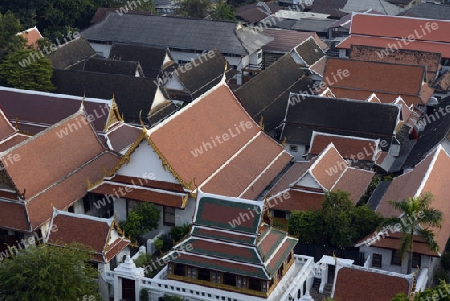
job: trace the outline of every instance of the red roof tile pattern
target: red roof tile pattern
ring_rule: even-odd
[[[342,175],[345,171],[348,166],[347,162],[341,157],[339,153],[333,145],[329,145],[311,167],[309,171],[311,173],[321,186],[328,190],[332,189],[332,188]]]
[[[26,41],[26,45],[34,48],[37,49],[38,47],[37,41],[43,38],[39,31],[35,26],[34,28],[30,28],[24,31],[19,33],[18,35],[22,36]]]
[[[405,50],[404,49],[394,50],[394,49],[386,54],[380,56],[384,48],[359,45],[351,45],[349,58],[366,61],[378,61],[409,65],[425,65],[427,73],[426,81],[432,80],[435,78],[438,71],[440,69],[441,53],[434,53],[421,51]]]
[[[352,157],[356,158],[360,152],[364,155],[361,160],[373,161],[374,152],[377,148],[377,142],[374,140],[363,139],[356,137],[338,136],[320,133],[316,133],[312,138],[309,154],[316,155],[320,154],[330,143],[333,143],[340,155],[344,158],[348,159]]]
[[[360,169],[347,168],[345,172],[333,188],[332,190],[335,191],[340,190],[345,191],[350,193],[350,198],[353,202],[355,206],[358,201],[359,201],[366,191],[373,178],[375,175],[375,173]]]
[[[11,148],[28,139],[30,137],[24,134],[16,133],[6,139],[0,141],[0,152],[3,152]]]
[[[331,91],[337,98],[341,98],[357,100],[365,101],[372,95],[373,91],[363,90],[349,89],[345,88],[331,87]],[[393,103],[400,95],[397,93],[386,93],[376,92],[377,98],[383,103]],[[419,96],[401,95],[402,99],[404,100],[407,105],[413,105],[415,108],[418,104],[422,104],[422,100]]]
[[[310,162],[302,161],[298,161],[300,162],[295,162],[286,172],[281,178],[272,188],[269,194],[269,195],[273,196],[289,188],[291,184],[293,184],[298,181],[303,174],[307,172],[312,163]]]
[[[372,46],[376,47],[385,48],[389,51],[390,48],[395,49],[395,47],[403,49],[410,50],[430,52],[437,53],[441,53],[443,58],[450,58],[450,43],[438,43],[434,42],[422,41],[415,40],[406,45],[402,40],[393,38],[380,37],[364,36],[353,34],[347,38],[335,47],[341,49],[350,49],[352,45],[359,45]]]
[[[28,231],[29,229],[28,217],[27,217],[25,208],[24,203],[13,201],[0,200],[0,219],[2,228],[8,228],[21,231]]]
[[[334,300],[339,301],[359,301],[363,300],[368,301],[389,301],[393,299],[397,293],[401,293],[402,292],[406,294],[409,292],[409,283],[407,279],[397,276],[392,276],[374,271],[376,270],[371,271],[359,270],[359,269],[343,267],[338,271],[335,285]]]
[[[53,206],[54,207],[59,210],[65,210],[75,202],[86,194],[88,187],[85,179],[89,179],[93,183],[102,179],[103,177],[103,169],[110,170],[117,164],[119,157],[106,151],[99,156],[73,173],[67,176],[62,180],[49,188],[44,192],[27,202],[27,208],[31,226],[35,229],[51,218]]]
[[[100,194],[108,195],[113,197],[118,196],[122,198],[132,199],[144,202],[148,202],[160,205],[178,208],[184,208],[183,197],[187,197],[187,194],[181,195],[174,194],[159,190],[153,190],[142,188],[139,186],[133,186],[111,182],[109,181],[105,181],[98,186],[89,191],[89,192]],[[120,188],[123,193],[118,192]],[[131,190],[128,193],[125,189]]]
[[[384,217],[399,216],[400,212],[395,212],[386,200],[400,201],[407,198],[430,193],[433,195],[434,199],[430,207],[439,210],[443,213],[443,219],[441,229],[432,228],[439,246],[440,253],[443,254],[447,240],[448,240],[450,231],[450,209],[447,202],[450,189],[447,185],[443,185],[442,181],[448,178],[448,173],[450,169],[450,157],[439,144],[436,150],[428,155],[421,163],[417,164],[413,170],[394,179],[382,199],[377,211]]]
[[[168,163],[174,176],[178,178],[181,183],[189,183],[194,179],[204,192],[223,193],[229,196],[237,197],[256,179],[253,186],[253,193],[248,193],[246,197],[255,197],[280,173],[291,158],[282,148],[282,147],[264,133],[241,106],[227,85],[220,85],[209,92],[149,131],[148,136],[149,142],[162,159]],[[203,183],[216,172],[218,172],[213,178],[202,187]],[[272,165],[273,161],[277,156],[282,156]],[[257,178],[263,170],[267,170],[261,177]],[[224,192],[223,187],[229,187]]]
[[[107,241],[110,237],[110,233],[114,230],[114,226],[111,226],[112,220],[96,218],[66,213],[61,214],[54,214],[52,221],[52,228],[56,226],[58,231],[51,231],[48,242],[53,244],[62,245],[74,243],[80,243],[90,248],[103,257],[101,261],[104,262],[109,262],[112,258],[129,245],[130,241],[119,236],[118,238],[113,241]],[[90,233],[90,235],[86,235],[86,233]]]
[[[394,250],[400,250],[401,246],[401,239],[402,235],[399,233],[389,233],[389,236],[382,237],[378,241],[378,239],[370,246],[376,247]],[[436,252],[430,250],[424,240],[421,236],[417,236],[415,235],[413,239],[413,252],[416,253],[431,256],[437,256]],[[372,238],[377,234],[372,234],[364,239]]]
[[[408,17],[402,17],[381,15],[363,14],[356,14],[352,16],[351,34],[358,34],[362,35],[383,37],[404,38],[409,38],[409,36],[413,35],[415,40],[439,42],[443,42],[450,43],[450,37],[447,35],[450,30],[450,22],[442,20],[421,19]]]
[[[119,152],[126,151],[127,148],[136,141],[141,134],[142,133],[142,129],[122,122],[117,125],[111,128],[105,133],[109,141],[113,151]]]
[[[263,46],[262,49],[266,51],[279,51],[283,53],[288,52],[293,49],[301,43],[311,37],[313,37],[318,46],[323,50],[328,48],[327,44],[322,41],[316,33],[312,32],[303,32],[292,30],[281,29],[275,28],[264,28],[262,32],[265,35],[274,38],[274,40]]]
[[[5,168],[10,176],[13,180],[16,187],[21,193],[25,192],[25,199],[28,200],[54,183],[64,177],[104,151],[104,147],[99,142],[84,113],[80,111],[59,124],[36,136],[30,138],[23,144],[17,146],[7,151],[0,159],[5,163],[9,155],[20,159],[12,164],[6,164]]]
[[[257,134],[261,130],[242,108],[227,86],[220,86],[200,100],[193,103],[158,126],[153,131],[149,133],[149,137],[173,168],[187,184],[194,178],[199,185]],[[221,137],[226,133],[229,139],[221,144],[217,141],[215,147],[212,140],[217,136]],[[195,149],[203,148],[203,154],[193,155]],[[251,125],[249,129],[245,127],[245,123]],[[240,124],[246,129],[239,128]]]
[[[159,181],[147,178],[143,178],[133,177],[116,174],[109,181],[137,186],[160,189],[175,192],[184,193],[185,191],[181,184]]]
[[[310,70],[321,76],[325,75],[324,74],[325,69],[327,60],[327,58],[328,57],[324,56],[323,57],[313,64],[314,65],[309,66]]]
[[[271,209],[275,210],[288,211],[298,210],[299,211],[305,211],[309,210],[316,211],[320,210],[322,208],[322,204],[325,199],[324,193],[311,192],[303,190],[291,189],[288,191],[290,198],[283,198],[282,200],[274,198],[267,200],[271,206],[272,204]]]
[[[376,93],[379,92],[404,95],[414,95],[419,96],[422,88],[422,85],[425,74],[425,67],[421,66],[416,66],[404,65],[376,62],[361,61],[357,60],[333,58],[328,58],[326,67],[324,77],[329,79],[329,85],[333,87],[371,91]],[[348,70],[348,76],[336,77],[344,70]]]
[[[67,95],[63,95],[34,91],[0,87],[0,104],[6,114],[13,122],[16,126],[16,118],[18,121],[18,127],[21,132],[34,135],[70,116],[79,111],[83,98]],[[111,109],[109,100],[103,100],[86,98],[83,103],[86,113],[91,116],[92,124],[97,131],[102,132],[107,124]]]
[[[263,184],[254,183],[250,189],[253,193],[249,194],[247,198],[251,199],[256,198],[270,183],[287,164],[292,159],[287,153],[283,152],[283,148],[279,145],[272,142],[270,138],[262,133],[247,146],[230,162],[209,181],[201,187],[202,191],[227,196],[240,196],[264,170],[270,164],[281,154],[285,156],[280,160],[280,166],[276,166],[275,170],[275,174],[271,174],[268,178],[261,177],[260,180],[263,180]],[[250,161],[254,161],[252,165],[246,163]]]

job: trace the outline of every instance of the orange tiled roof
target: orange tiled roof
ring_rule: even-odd
[[[148,141],[159,155],[170,167],[173,174],[185,185],[195,179],[196,183],[204,192],[217,193],[223,193],[229,196],[239,196],[244,194],[249,198],[254,198],[282,171],[292,157],[278,144],[264,133],[242,107],[228,87],[224,84],[220,84],[183,109],[148,131]],[[216,137],[228,136],[219,142]],[[202,153],[197,152],[202,148]]]
[[[35,26],[34,28],[30,28],[24,31],[19,33],[18,35],[20,35],[27,41],[26,45],[28,46],[32,46],[33,48],[37,48],[37,41],[43,38],[39,31]]]
[[[403,277],[388,274],[384,272],[378,272],[374,269],[370,270],[365,270],[348,267],[343,267],[337,272],[333,298],[336,300],[349,301],[359,301],[363,300],[368,301],[391,301],[397,294],[402,292],[406,294],[409,292],[409,281]]]
[[[363,61],[347,59],[332,58],[328,58],[326,67],[324,77],[329,79],[329,86],[347,89],[353,89],[371,91],[376,93],[381,92],[400,95],[414,95],[419,96],[422,88],[422,84],[425,76],[425,66],[419,66],[404,65],[376,62]],[[348,70],[348,76],[337,77],[338,74],[343,72],[343,70]]]
[[[313,134],[309,153],[315,155],[319,154],[332,142],[340,154],[343,158],[349,159],[352,155],[355,159],[360,152],[365,156],[362,160],[374,161],[374,151],[378,148],[378,144],[376,140],[368,139],[363,139],[356,137],[339,136],[315,132]]]
[[[392,16],[366,14],[353,14],[350,33],[371,36],[385,37],[402,38],[407,38],[411,35],[413,35],[415,40],[439,42],[443,42],[450,43],[450,38],[448,34],[450,31],[450,21],[442,20],[421,19],[417,18]]]
[[[80,111],[75,114],[67,118],[54,126],[43,132],[10,149],[2,155],[0,159],[4,162],[9,155],[14,156],[21,159],[13,164],[8,164],[5,168],[12,179],[19,192],[25,192],[25,200],[28,200],[92,159],[101,154],[105,149],[98,139],[86,117],[83,111]]]
[[[350,49],[352,45],[362,45],[378,47],[390,49],[391,48],[395,49],[394,44],[399,48],[409,50],[424,51],[428,52],[441,53],[443,58],[450,58],[450,43],[431,42],[425,41],[421,41],[415,40],[406,45],[402,40],[393,38],[382,37],[364,36],[360,35],[352,34],[335,47],[341,49]]]
[[[112,239],[111,234],[112,231],[117,230],[117,226],[114,218],[108,219],[99,218],[64,212],[55,211],[52,220],[51,226],[57,228],[57,231],[50,231],[48,242],[53,244],[62,245],[74,243],[80,243],[92,249],[96,253],[95,259],[104,262],[109,262],[112,258],[129,245],[130,241],[125,239],[119,235],[116,239]],[[85,234],[89,232],[89,236]]]
[[[382,199],[376,211],[380,213],[383,217],[398,217],[401,213],[396,211],[389,205],[388,200],[399,201],[406,198],[418,196],[426,193],[430,193],[435,197],[430,207],[442,211],[443,215],[442,229],[432,229],[436,236],[440,252],[442,254],[449,236],[450,230],[450,208],[447,201],[450,193],[450,189],[448,185],[444,185],[443,181],[448,178],[450,167],[450,157],[439,144],[436,150],[429,154],[423,161],[416,165],[414,169],[394,179]]]

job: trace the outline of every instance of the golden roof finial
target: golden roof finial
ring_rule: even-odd
[[[285,136],[281,144],[284,148],[286,145],[286,139],[287,141],[286,137],[287,136]]]
[[[263,116],[261,114],[261,118],[259,124],[259,125],[262,130],[264,130]]]
[[[87,184],[87,188],[88,190],[91,189],[92,185],[88,177],[86,178]]]
[[[140,110],[139,115],[140,124],[144,127],[145,127],[145,125],[143,121],[142,120],[142,115],[141,117],[142,113],[142,110]]]

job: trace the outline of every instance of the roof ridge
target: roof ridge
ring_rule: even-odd
[[[430,175],[433,170],[435,164],[437,160],[439,155],[443,149],[442,144],[439,144],[435,150],[434,151],[433,157],[427,170],[423,178],[419,187],[414,196],[415,197],[419,197],[422,192],[423,189],[427,182]],[[433,153],[430,153],[424,160],[429,156]],[[446,152],[447,156],[449,155]]]

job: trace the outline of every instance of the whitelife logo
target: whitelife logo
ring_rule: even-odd
[[[437,23],[435,22],[429,23],[431,22],[427,22],[425,25],[425,29],[421,24],[420,27],[421,31],[423,35],[420,34],[416,28],[413,33],[409,35],[406,39],[404,36],[401,40],[397,40],[396,43],[392,44],[389,43],[387,47],[383,50],[377,51],[377,55],[381,58],[382,58],[389,55],[389,54],[394,52],[394,48],[396,50],[402,49],[405,46],[409,45],[409,43],[416,41],[414,40],[419,40],[425,36],[432,31],[437,30],[439,27]]]
[[[191,154],[195,157],[197,157],[205,152],[209,150],[211,150],[219,145],[235,137],[244,132],[248,129],[250,129],[253,127],[253,123],[249,121],[245,122],[241,121],[239,125],[234,124],[234,130],[230,128],[229,128],[227,132],[223,133],[221,136],[217,135],[216,134],[215,138],[211,137],[210,136],[211,142],[203,142],[201,146],[193,151],[191,151]],[[219,144],[216,144],[216,140],[217,142]],[[223,140],[220,139],[222,138]]]

